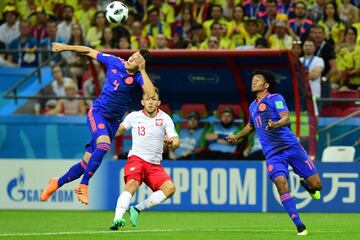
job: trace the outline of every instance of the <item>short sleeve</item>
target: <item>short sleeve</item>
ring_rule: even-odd
[[[125,118],[121,124],[125,127],[126,130],[128,130],[132,128],[132,123],[134,122],[133,120],[135,117],[135,112],[128,114]]]
[[[178,135],[176,131],[175,126],[171,118],[167,116],[165,119],[166,123],[165,121],[165,127],[166,135],[170,138],[174,137],[178,137]]]
[[[288,112],[289,111],[287,107],[286,103],[282,95],[278,94],[275,94],[271,96],[271,104],[274,109],[277,113],[286,112]]]
[[[114,56],[112,55],[100,52],[97,55],[97,60],[101,63],[107,66],[114,65],[115,62],[120,62],[120,60]]]

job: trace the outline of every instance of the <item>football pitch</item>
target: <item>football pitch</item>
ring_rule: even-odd
[[[215,240],[260,239],[264,240],[295,239],[316,239],[333,240],[360,239],[360,214],[301,213],[302,221],[307,225],[309,236],[297,236],[295,228],[285,213],[235,213],[213,212],[144,212],[140,214],[139,226],[135,228],[130,225],[126,214],[127,225],[121,230],[114,232],[108,230],[113,217],[113,212],[105,211],[35,211],[1,210],[0,215],[0,240],[6,239],[115,239],[174,240],[182,239],[187,240]]]

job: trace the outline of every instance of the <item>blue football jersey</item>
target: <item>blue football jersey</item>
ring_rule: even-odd
[[[97,56],[98,61],[106,66],[106,80],[103,87],[100,95],[93,103],[93,108],[100,109],[104,116],[105,117],[111,119],[117,119],[121,120],[126,112],[129,110],[129,106],[131,105],[133,96],[135,96],[137,91],[142,91],[143,81],[141,74],[139,72],[133,75],[127,73],[125,67],[125,60],[105,53],[99,52]]]
[[[272,94],[268,93],[257,103],[257,99],[252,102],[249,108],[250,116],[249,122],[254,126],[257,132],[262,148],[264,155],[268,158],[277,152],[299,142],[294,133],[291,131],[290,126],[285,126],[278,128],[269,130],[265,130],[270,118],[274,123],[281,119],[279,113],[284,112],[289,112],[284,99],[280,94]]]

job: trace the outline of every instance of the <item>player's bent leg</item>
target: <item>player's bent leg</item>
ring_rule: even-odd
[[[97,138],[97,143],[96,148],[89,159],[89,161],[85,170],[84,175],[79,185],[75,190],[78,200],[83,203],[87,205],[88,203],[88,184],[91,177],[93,176],[97,169],[100,165],[105,154],[109,151],[111,146],[110,143],[110,137],[106,135],[102,135]]]
[[[316,173],[309,177],[304,180],[305,179],[301,179],[300,182],[303,187],[308,191],[310,195],[313,199],[318,200],[321,198],[321,194],[320,192],[322,188],[322,185],[319,174]]]
[[[285,209],[292,220],[296,226],[297,227],[298,235],[307,235],[307,231],[305,226],[302,222],[298,213],[295,202],[293,198],[289,192],[287,177],[284,173],[280,172],[278,173],[272,177],[272,179],[277,188],[278,192],[280,196],[280,200]]]
[[[165,182],[161,185],[160,190],[163,191],[163,192],[167,198],[170,198],[175,193],[176,189],[176,188],[173,182],[169,180]]]

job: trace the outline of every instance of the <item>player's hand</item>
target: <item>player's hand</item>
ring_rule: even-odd
[[[240,140],[240,138],[235,135],[231,135],[227,136],[226,140],[230,143],[238,143]]]
[[[60,52],[65,50],[65,48],[66,44],[56,43],[52,43],[52,51],[55,52]]]
[[[270,118],[268,122],[268,123],[265,129],[267,131],[272,130],[274,127],[274,123]]]
[[[145,68],[145,64],[146,62],[142,55],[139,53],[137,55],[137,59],[139,70],[144,70]]]

